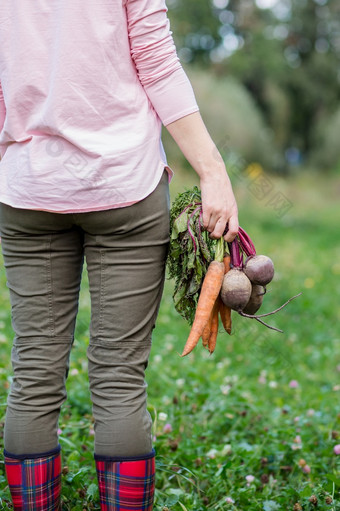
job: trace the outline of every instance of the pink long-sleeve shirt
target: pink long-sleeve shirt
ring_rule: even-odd
[[[165,0],[33,0],[0,0],[0,201],[14,207],[65,213],[93,211],[126,206],[144,198],[154,190],[165,167],[171,172],[167,164],[161,140],[161,127],[198,110],[192,87],[178,59],[170,30]]]

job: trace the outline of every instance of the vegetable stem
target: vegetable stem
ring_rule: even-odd
[[[238,235],[240,242],[240,244],[241,248],[248,257],[251,256],[255,256],[256,254],[256,250],[254,245],[250,237],[246,232],[245,230],[240,227],[239,228]]]
[[[292,297],[288,300],[281,306],[275,310],[268,313],[256,315],[251,315],[247,314],[240,310],[240,311],[237,312],[242,316],[250,319],[254,319],[256,320],[265,326],[278,332],[283,333],[283,331],[266,323],[262,320],[260,318],[275,314],[277,312],[287,305],[290,301],[296,298],[302,294],[300,291],[300,293]]]
[[[256,315],[250,315],[240,311],[239,314],[245,317],[255,319],[268,316],[274,314],[283,308],[291,301],[301,295],[302,294],[300,291],[300,293],[292,297],[288,300],[282,305],[278,308],[268,313]]]
[[[231,261],[232,267],[243,269],[243,256],[241,251],[240,250],[240,245],[237,236],[232,242],[228,244],[230,251]]]
[[[224,247],[224,240],[222,236],[221,238],[219,238],[216,245],[215,256],[214,260],[219,262],[223,262],[224,254],[225,254]]]

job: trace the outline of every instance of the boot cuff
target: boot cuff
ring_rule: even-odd
[[[10,453],[4,449],[4,456],[11,459],[21,460],[30,459],[34,459],[45,458],[53,456],[59,454],[61,450],[61,446],[59,444],[58,447],[50,451],[42,453],[25,454],[21,454],[19,455]]]
[[[153,450],[149,453],[143,455],[133,456],[105,456],[94,454],[94,458],[96,461],[117,462],[139,461],[142,460],[150,459],[154,458],[156,454],[155,449],[151,449]]]

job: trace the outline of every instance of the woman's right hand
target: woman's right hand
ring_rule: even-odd
[[[167,125],[166,127],[188,161],[200,177],[200,184],[202,197],[203,225],[210,233],[211,238],[217,239],[222,236],[228,223],[228,229],[223,238],[230,243],[236,237],[239,227],[237,206],[229,177],[222,158],[208,132],[199,112],[195,112]]]
[[[213,169],[202,176],[200,180],[201,193],[202,197],[203,223],[204,227],[209,231],[211,238],[218,239],[222,237],[227,225],[227,231],[224,236],[225,241],[232,242],[236,236],[239,228],[238,215],[238,210],[236,201],[228,175],[225,168],[220,169],[217,164]]]

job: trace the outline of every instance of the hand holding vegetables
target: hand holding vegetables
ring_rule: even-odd
[[[236,238],[230,243],[225,243],[222,237],[217,240],[212,240],[206,231],[202,229],[202,204],[199,189],[195,186],[192,190],[180,194],[174,202],[171,211],[171,240],[168,261],[169,276],[175,279],[174,300],[175,308],[193,326],[181,356],[189,354],[201,338],[204,347],[208,348],[211,354],[215,349],[218,330],[218,315],[220,314],[224,328],[230,335],[231,331],[231,309],[248,318],[255,319],[269,328],[283,332],[263,322],[262,317],[273,314],[285,306],[293,297],[275,311],[260,315],[255,315],[262,303],[267,284],[272,280],[274,273],[273,263],[267,256],[257,255],[254,244],[246,232],[240,227]],[[243,255],[247,256],[246,262],[243,261]],[[231,255],[225,250],[227,245]]]
[[[200,200],[202,208],[201,225],[209,233],[211,239],[219,239],[223,235],[226,242],[231,242],[235,237],[238,230],[238,214],[236,202],[224,161],[215,144],[210,136],[199,112],[193,112],[165,126],[178,145],[187,160],[200,178]],[[223,234],[226,224],[228,222],[228,231]]]

